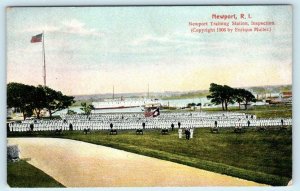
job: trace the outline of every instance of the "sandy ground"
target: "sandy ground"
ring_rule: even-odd
[[[175,163],[144,156],[131,153],[107,147],[72,140],[48,138],[8,138],[8,144],[19,144],[21,158],[30,158],[29,163],[40,169],[67,187],[141,187],[190,186],[262,186],[261,184],[241,179],[215,173]]]

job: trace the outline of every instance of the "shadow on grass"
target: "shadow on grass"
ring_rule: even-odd
[[[63,185],[42,171],[40,170],[28,163],[24,160],[19,160],[21,161],[13,162],[8,162],[7,165],[7,182],[10,187],[17,187],[21,188],[36,187],[34,188],[41,187],[64,187]]]

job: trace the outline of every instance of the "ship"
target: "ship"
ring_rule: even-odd
[[[160,100],[155,98],[156,99],[150,99],[149,92],[149,83],[148,85],[148,89],[147,98],[126,98],[126,99],[122,96],[119,98],[115,99],[114,90],[114,85],[113,88],[112,98],[108,98],[98,102],[92,102],[92,106],[93,105],[95,110],[113,109],[134,108],[140,107],[142,111],[144,111],[146,107],[147,108],[152,105],[157,107],[158,106],[160,107],[161,105]]]
[[[96,110],[107,109],[116,109],[131,108],[141,107],[143,111],[143,108],[150,106],[148,105],[161,105],[159,100],[157,99],[142,99],[132,98],[128,98],[126,99],[122,98],[120,99],[104,99],[103,101],[97,102],[92,102],[92,104]]]

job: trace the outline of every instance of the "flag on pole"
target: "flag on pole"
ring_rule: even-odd
[[[153,117],[156,117],[160,115],[160,112],[158,107],[153,113]]]
[[[42,42],[43,33],[39,34],[34,36],[32,36],[31,43]]]
[[[144,113],[145,117],[151,117],[153,114],[154,113],[150,111],[152,110],[148,111],[145,111]]]
[[[146,117],[156,117],[160,115],[160,112],[158,106],[155,110],[151,110],[151,108],[148,108],[147,112],[146,110],[144,114],[145,116]]]

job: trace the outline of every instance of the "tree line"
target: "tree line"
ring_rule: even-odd
[[[239,105],[239,110],[241,103],[245,104],[245,109],[247,109],[247,105],[251,102],[255,102],[256,100],[254,95],[249,91],[245,89],[239,88],[233,88],[229,86],[225,85],[219,85],[211,82],[209,90],[210,94],[206,97],[211,100],[212,103],[217,104],[221,104],[222,106],[222,110],[228,110],[228,104],[238,103]]]
[[[39,119],[43,109],[47,109],[51,118],[52,118],[52,114],[60,110],[67,108],[72,105],[75,101],[73,96],[68,96],[59,91],[54,90],[46,86],[39,85],[35,87],[36,86],[27,85],[20,83],[11,82],[7,86],[7,108],[18,108],[22,112],[24,120],[28,117],[33,115],[34,112]]]
[[[43,109],[47,109],[51,118],[52,118],[52,114],[60,110],[67,108],[72,105],[75,101],[73,96],[68,96],[59,91],[54,90],[46,86],[39,85],[35,87],[36,86],[27,85],[20,83],[11,82],[7,86],[7,108],[18,108],[22,113],[24,119],[35,114],[39,118]],[[255,102],[256,100],[253,94],[247,90],[239,88],[233,88],[229,86],[225,85],[219,85],[211,82],[209,90],[210,94],[206,97],[211,100],[212,103],[222,105],[222,110],[228,110],[228,104],[232,104],[236,102],[239,104],[239,108],[242,103],[246,104],[245,105],[245,109],[247,109],[247,105],[251,102]],[[89,114],[94,109],[92,105],[83,103],[81,105],[84,113]],[[197,104],[192,103],[194,104],[189,106],[196,106],[196,105],[201,107],[201,103]]]

